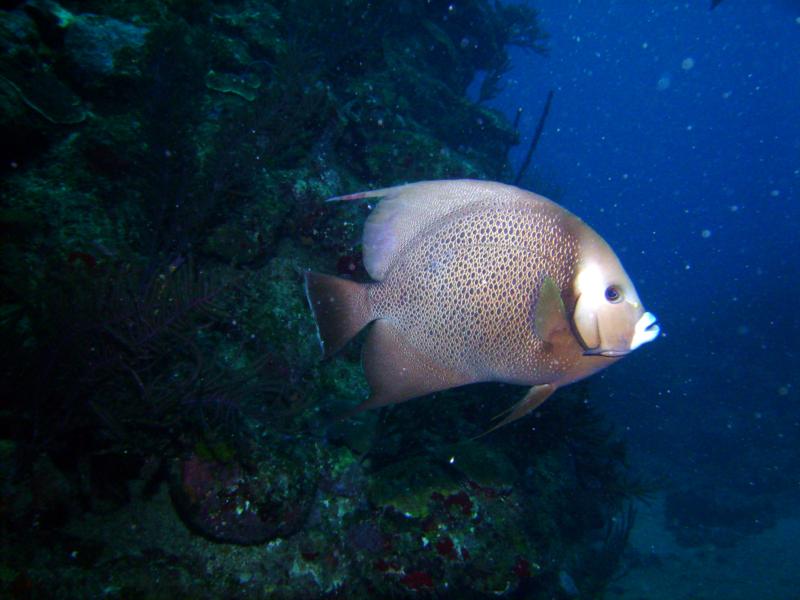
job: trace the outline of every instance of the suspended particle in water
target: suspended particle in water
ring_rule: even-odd
[[[711,232],[709,229],[703,229],[701,232],[701,237],[705,239],[706,239],[710,238],[712,233]]]
[[[657,82],[657,88],[659,91],[663,91],[669,88],[671,84],[671,77],[669,73],[664,73]]]
[[[690,70],[694,67],[695,63],[694,59],[690,57],[686,57],[682,62],[681,65],[682,69],[686,71]]]

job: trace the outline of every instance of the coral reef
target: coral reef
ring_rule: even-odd
[[[512,177],[505,156],[517,140],[516,127],[480,102],[496,94],[508,64],[508,45],[544,51],[534,9],[491,2],[324,0],[122,2],[30,0],[3,4],[0,15],[0,194],[0,321],[3,382],[0,394],[0,595],[14,597],[507,597],[548,598],[599,592],[615,571],[631,520],[627,502],[647,489],[630,474],[621,443],[585,403],[587,388],[577,388],[540,412],[535,430],[522,424],[475,442],[501,403],[511,404],[519,390],[470,387],[410,405],[339,419],[367,394],[356,349],[323,363],[302,288],[302,271],[313,268],[364,278],[358,239],[366,205],[325,206],[324,199],[343,192],[416,179],[454,177]],[[466,96],[475,80],[483,80],[477,103]],[[600,555],[603,569],[586,567]]]

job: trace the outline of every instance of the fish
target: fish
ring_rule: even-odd
[[[369,324],[362,351],[362,364],[371,394],[354,412],[402,402],[450,388],[481,382],[500,382],[531,387],[521,400],[500,415],[492,430],[519,419],[539,406],[559,388],[598,372],[660,335],[656,316],[645,311],[633,283],[610,246],[581,219],[547,198],[505,183],[469,179],[425,181],[335,197],[329,202],[379,200],[365,221],[362,238],[363,263],[372,281],[360,282],[308,270],[304,273],[306,298],[314,317],[324,358],[333,356]]]

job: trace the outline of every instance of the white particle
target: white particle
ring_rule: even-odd
[[[701,232],[701,237],[705,239],[707,239],[711,237],[711,231],[708,229],[703,229]]]
[[[686,71],[690,70],[694,67],[695,63],[694,59],[690,57],[688,57],[683,60],[681,64],[681,68]]]

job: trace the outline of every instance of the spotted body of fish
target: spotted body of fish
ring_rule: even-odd
[[[470,383],[494,381],[534,386],[497,426],[517,419],[539,405],[559,387],[593,374],[659,334],[654,316],[644,311],[635,289],[613,251],[600,236],[573,214],[541,196],[505,184],[468,180],[422,182],[339,197],[331,200],[382,199],[366,221],[363,239],[364,264],[374,283],[361,283],[310,272],[305,275],[308,301],[315,315],[325,355],[334,353],[363,328],[372,322],[363,351],[363,365],[372,392],[361,408],[397,403],[433,392]]]

